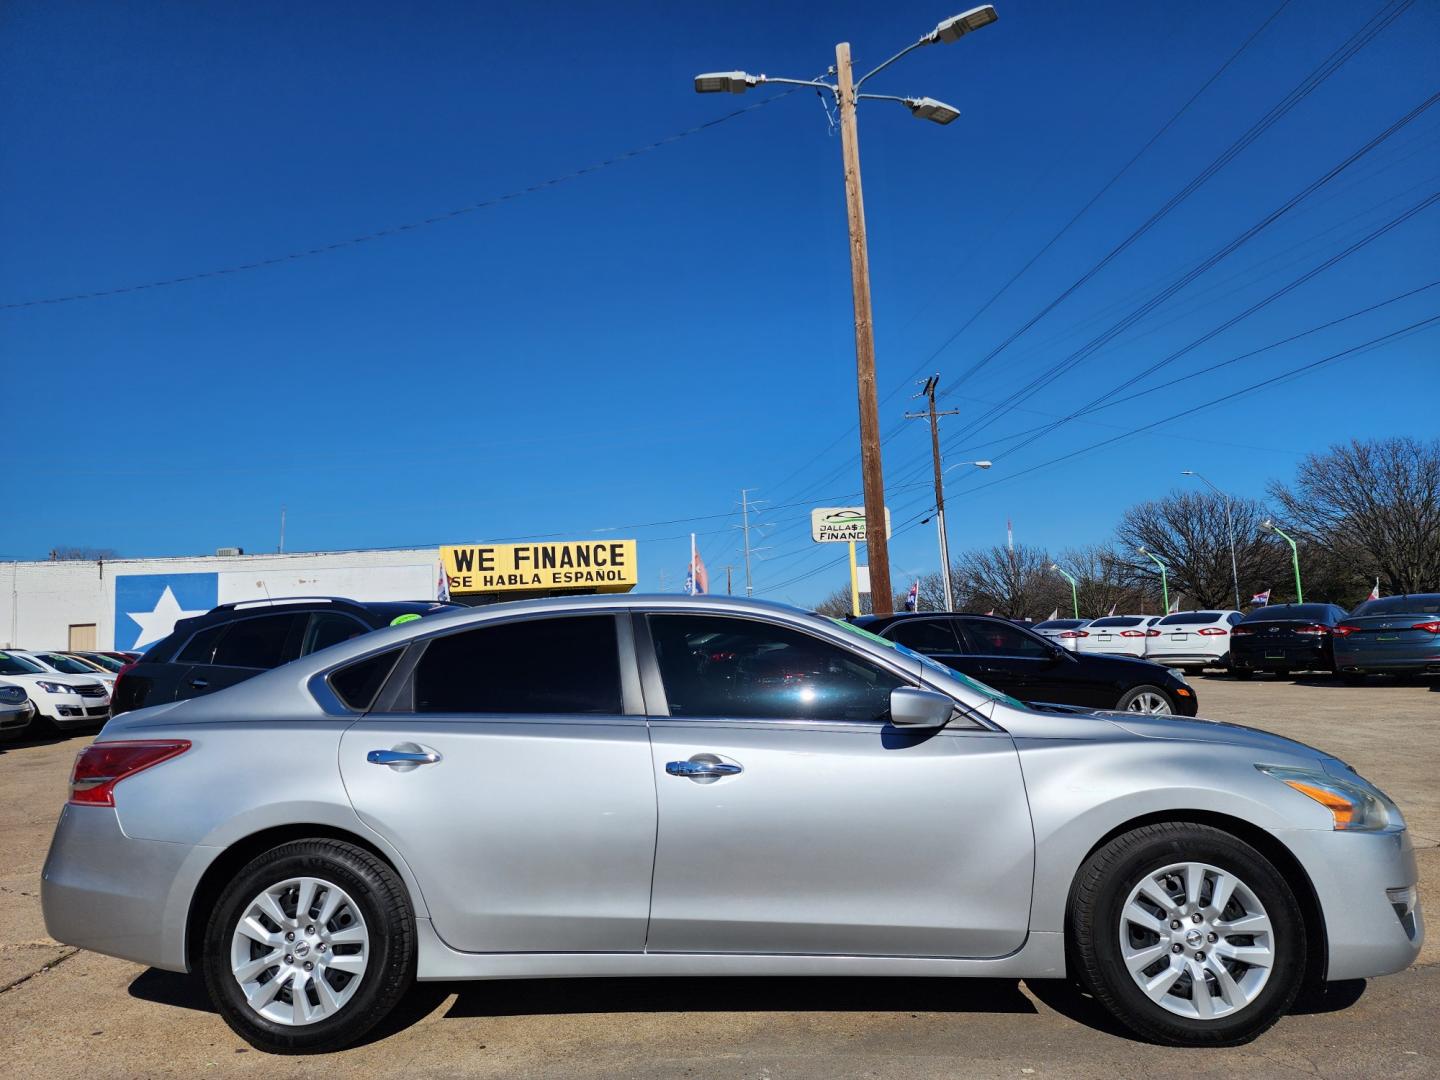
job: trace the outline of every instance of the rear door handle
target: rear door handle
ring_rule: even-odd
[[[199,690],[205,689],[209,685],[208,680],[201,678],[198,678],[190,680],[189,685],[191,688]]]
[[[437,763],[442,759],[439,753],[432,751],[415,751],[392,749],[377,749],[367,752],[366,762],[379,765],[415,767],[419,765]]]
[[[702,758],[668,762],[665,767],[668,775],[694,779],[712,779],[739,774],[744,771],[740,764]]]

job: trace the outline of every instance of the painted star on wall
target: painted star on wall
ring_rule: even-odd
[[[162,639],[170,634],[179,620],[205,614],[204,610],[182,610],[171,588],[166,586],[151,612],[126,612],[127,616],[139,625],[141,630],[133,645],[136,650]]]

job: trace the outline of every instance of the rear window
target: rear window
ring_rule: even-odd
[[[1364,602],[1351,613],[1354,616],[1397,614],[1440,614],[1440,594],[1415,595],[1385,597]]]
[[[1214,623],[1223,619],[1223,613],[1216,611],[1199,611],[1195,612],[1179,612],[1165,617],[1159,621],[1158,625],[1202,625]]]
[[[1119,627],[1132,627],[1137,626],[1146,621],[1143,617],[1130,616],[1101,617],[1089,625],[1094,628]]]
[[[1074,629],[1086,625],[1086,620],[1070,619],[1056,619],[1045,621],[1035,625],[1034,629],[1041,630],[1050,629],[1059,630]]]
[[[1326,622],[1337,614],[1344,614],[1328,604],[1286,604],[1260,607],[1247,614],[1242,621],[1248,623],[1256,622],[1300,620],[1312,622]]]

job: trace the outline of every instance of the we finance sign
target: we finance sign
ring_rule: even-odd
[[[505,591],[543,591],[626,592],[638,583],[636,540],[441,546],[441,564],[448,578],[451,593],[485,593]]]

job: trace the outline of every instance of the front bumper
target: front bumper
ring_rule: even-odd
[[[1317,893],[1324,921],[1328,950],[1327,981],[1374,977],[1403,970],[1418,957],[1424,938],[1423,917],[1418,896],[1410,915],[1401,917],[1386,890],[1417,887],[1418,877],[1415,856],[1407,829],[1374,833],[1306,830],[1289,830],[1277,834],[1303,864]]]
[[[10,706],[0,711],[0,738],[17,738],[29,727],[35,714],[35,709],[33,703],[27,701],[21,706]]]
[[[185,935],[190,899],[205,867],[218,853],[218,849],[126,837],[113,807],[65,805],[42,872],[41,902],[48,935],[64,943],[172,971],[186,971]]]

